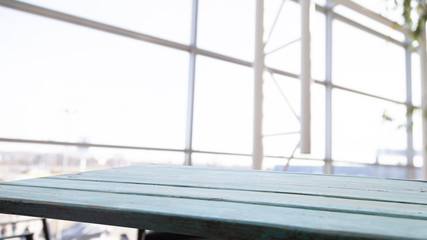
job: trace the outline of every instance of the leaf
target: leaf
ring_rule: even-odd
[[[408,116],[413,115],[414,111],[419,109],[420,108],[416,106],[412,106],[408,108],[407,111],[406,116]]]
[[[386,121],[390,121],[391,122],[395,120],[389,116],[385,111],[382,115],[383,120]]]

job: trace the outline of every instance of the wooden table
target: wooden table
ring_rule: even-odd
[[[427,239],[427,182],[390,179],[304,174],[242,170],[200,168],[179,166],[162,166],[148,165],[126,167],[18,181],[0,184],[0,213],[7,213],[113,225],[228,239]]]

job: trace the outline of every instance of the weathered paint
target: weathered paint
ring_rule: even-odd
[[[5,183],[0,185],[0,212],[122,226],[228,239],[427,239],[427,206],[425,188],[427,182],[415,181],[302,174],[279,174],[271,172],[207,169],[186,167],[142,166],[120,168]]]
[[[142,184],[150,184],[172,186],[182,186],[199,188],[233,190],[243,190],[261,192],[296,193],[330,197],[374,200],[396,202],[402,202],[423,204],[427,204],[427,182],[423,181],[413,181],[390,179],[353,177],[309,174],[292,174],[272,172],[224,170],[186,167],[179,168],[175,167],[166,168],[162,166],[149,166],[145,167],[135,166],[101,171],[87,172],[83,175],[68,175],[58,176],[58,178],[77,179],[84,180]]]

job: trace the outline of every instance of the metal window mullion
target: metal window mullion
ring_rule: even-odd
[[[407,179],[415,179],[415,171],[413,163],[413,144],[412,123],[413,119],[412,118],[412,113],[409,112],[410,108],[412,108],[412,83],[411,64],[412,66],[411,59],[411,52],[409,48],[410,41],[407,38],[407,44],[405,47],[405,56],[406,86],[407,120],[406,118],[407,124],[407,147],[406,151],[407,161]]]
[[[254,91],[253,109],[253,134],[252,157],[252,168],[258,170],[262,169],[263,153],[262,116],[263,118],[263,73],[265,69],[265,65],[264,60],[265,60],[264,45],[263,37],[264,33],[264,20],[263,22],[264,14],[264,0],[256,0],[255,27],[255,47],[254,51],[255,58],[253,66],[254,74],[254,85],[253,93]]]
[[[191,40],[190,44],[191,50],[190,49],[189,70],[188,88],[187,99],[187,116],[186,133],[185,154],[185,158],[184,165],[192,165],[192,149],[194,113],[194,103],[195,85],[196,55],[197,37],[198,5],[198,0],[192,0],[192,12],[191,35]]]
[[[313,4],[312,0],[300,0],[301,22],[301,48],[300,46],[301,56],[300,63],[301,67],[300,76],[299,76],[301,83],[301,93],[300,97],[301,99],[301,103],[300,110],[301,108],[300,119],[300,153],[307,154],[311,154],[311,85],[312,81],[311,70],[311,34],[310,30],[312,18],[312,12]]]
[[[329,6],[326,13],[326,34],[325,32],[326,40],[325,68],[325,82],[329,84],[325,84],[325,157],[324,174],[333,174],[332,155],[332,83],[332,23],[333,19],[332,10]],[[326,3],[329,5],[330,0]]]
[[[420,41],[419,51],[420,57],[420,66],[421,88],[421,95],[422,129],[422,147],[423,157],[422,178],[427,181],[427,118],[426,114],[427,108],[427,51],[426,46],[427,48],[426,30],[421,32]]]

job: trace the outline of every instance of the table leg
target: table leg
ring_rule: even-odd
[[[137,240],[144,240],[145,236],[145,230],[143,229],[138,229]]]
[[[43,231],[45,238],[45,240],[50,240],[50,234],[47,221],[44,217],[42,220],[43,226]]]

